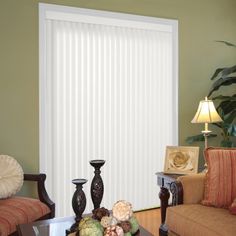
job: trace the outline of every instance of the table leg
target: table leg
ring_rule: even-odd
[[[168,231],[165,225],[166,214],[166,210],[168,206],[168,202],[170,195],[169,190],[167,188],[163,187],[160,188],[159,196],[161,203],[161,225],[159,229],[159,234],[160,236],[164,236],[168,235]]]
[[[161,203],[161,223],[164,224],[165,222],[166,214],[166,210],[168,206],[168,202],[170,195],[169,190],[167,188],[163,187],[160,188],[159,196]]]

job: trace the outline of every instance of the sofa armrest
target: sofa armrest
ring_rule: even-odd
[[[195,174],[183,176],[180,176],[176,181],[172,183],[170,189],[173,196],[173,205],[184,204],[193,204],[200,203],[203,198],[204,194],[205,174],[206,173],[198,173],[200,174]]]
[[[37,182],[37,188],[39,200],[44,203],[50,208],[51,212],[51,218],[55,217],[55,204],[49,197],[45,187],[46,174],[39,173],[41,174],[24,174],[24,181],[33,181]]]

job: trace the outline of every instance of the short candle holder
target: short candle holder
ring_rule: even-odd
[[[74,193],[72,200],[72,207],[75,213],[75,223],[71,226],[70,230],[67,230],[67,234],[69,233],[76,232],[78,228],[79,223],[82,218],[82,215],[85,209],[86,205],[86,197],[84,192],[82,188],[83,188],[83,184],[84,184],[88,181],[85,179],[76,179],[72,180],[72,183],[76,185],[76,190]]]

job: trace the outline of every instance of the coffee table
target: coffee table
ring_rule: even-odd
[[[44,220],[26,224],[21,224],[17,226],[17,229],[19,236],[64,236],[66,235],[65,230],[70,228],[70,227],[74,222],[74,217],[65,217],[61,218],[56,218],[48,220]],[[141,228],[141,225],[139,231],[134,235],[136,236],[150,236],[154,235],[150,233],[142,227]]]

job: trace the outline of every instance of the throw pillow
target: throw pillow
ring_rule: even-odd
[[[233,202],[229,208],[229,210],[231,214],[235,214],[236,216],[236,197]]]
[[[18,162],[12,157],[5,155],[0,155],[0,199],[7,198],[13,195],[18,192],[21,188],[23,184],[23,172],[22,168]]]
[[[207,169],[206,178],[204,196],[202,203],[203,205],[219,207],[228,208],[236,197],[236,148],[214,148],[210,147],[212,148],[207,148],[204,152],[208,170]]]

